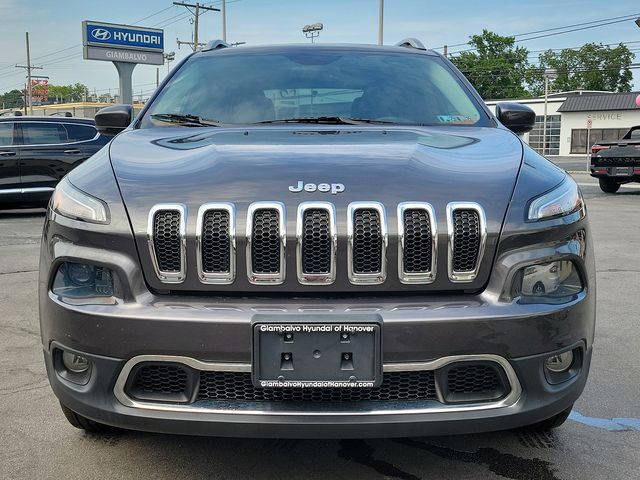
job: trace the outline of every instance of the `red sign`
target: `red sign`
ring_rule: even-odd
[[[49,90],[48,87],[48,77],[42,77],[38,78],[32,78],[32,98],[34,102],[44,103],[44,102],[48,101]]]
[[[592,121],[593,120],[589,119],[587,121],[587,129],[591,129],[592,127]]]

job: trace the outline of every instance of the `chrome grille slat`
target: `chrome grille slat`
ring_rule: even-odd
[[[386,214],[383,204],[376,202],[353,202],[348,207],[348,259],[349,281],[354,284],[374,284],[383,283],[386,279],[386,252],[388,241],[386,222]]]
[[[199,278],[202,283],[219,284],[230,284],[235,280],[236,268],[235,214],[234,205],[229,203],[211,203],[200,206],[198,213],[196,230],[197,250],[197,265]]]
[[[163,283],[180,283],[184,281],[186,274],[186,207],[181,204],[158,204],[153,207],[149,213],[147,231],[147,241],[150,254],[156,275]]]
[[[449,243],[449,250],[448,267],[450,280],[454,282],[471,282],[476,278],[482,260],[486,242],[486,220],[484,211],[481,206],[476,203],[450,203],[447,207],[447,212]]]
[[[437,223],[434,209],[430,204],[422,202],[403,202],[398,205],[397,211],[399,240],[398,245],[398,275],[401,282],[407,284],[419,283],[424,284],[432,283],[436,279],[437,256]]]
[[[250,282],[256,284],[266,283],[275,284],[280,284],[284,282],[286,274],[285,267],[286,225],[285,206],[278,202],[256,202],[249,206],[247,217],[247,254],[247,274]]]
[[[331,202],[303,202],[298,207],[296,229],[296,265],[298,283],[305,285],[328,285],[336,282],[338,239],[336,207]],[[385,206],[378,202],[353,202],[347,206],[347,270],[349,282],[353,284],[381,284],[386,281],[388,236]],[[246,268],[248,281],[253,284],[283,284],[286,276],[286,208],[281,202],[256,202],[248,206],[246,228]],[[397,271],[399,282],[406,284],[429,284],[436,280],[438,250],[436,210],[427,202],[403,202],[397,205],[398,241]],[[196,233],[198,279],[202,284],[232,284],[236,277],[236,212],[232,203],[207,203],[198,209]],[[487,235],[486,216],[481,206],[471,202],[454,202],[447,205],[448,247],[448,278],[455,283],[471,282],[476,278],[483,259]],[[162,283],[182,283],[186,277],[186,206],[182,204],[158,204],[149,211],[147,234],[148,248],[155,273]]]
[[[298,206],[296,229],[297,255],[297,274],[300,284],[330,284],[334,282],[336,277],[336,262],[337,240],[336,214],[334,205],[328,202],[304,202]]]

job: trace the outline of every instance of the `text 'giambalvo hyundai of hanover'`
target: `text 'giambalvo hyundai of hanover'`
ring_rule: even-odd
[[[517,134],[530,130],[536,117],[526,106],[499,103],[494,117],[459,71],[447,59],[410,39],[396,46],[319,45],[228,48],[216,41],[179,64],[135,120],[130,106],[108,107],[95,116],[99,131],[118,134],[113,141],[62,180],[53,194],[44,227],[39,282],[42,339],[49,380],[68,420],[78,428],[99,432],[108,426],[169,433],[267,437],[368,437],[465,433],[528,426],[551,428],[563,423],[587,381],[596,318],[594,261],[584,202],[575,181],[523,143]]]

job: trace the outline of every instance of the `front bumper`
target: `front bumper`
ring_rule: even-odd
[[[435,435],[507,429],[529,424],[548,418],[569,407],[581,394],[588,375],[593,334],[592,301],[585,291],[568,305],[523,305],[495,302],[485,295],[413,298],[360,299],[329,304],[327,300],[303,302],[262,299],[257,304],[249,299],[210,299],[198,297],[150,296],[145,304],[97,305],[68,305],[50,293],[46,296],[42,328],[48,374],[53,390],[63,404],[80,414],[100,422],[125,428],[170,433],[229,436],[276,437],[357,437]],[[472,405],[447,408],[435,401],[422,403],[398,402],[395,409],[379,408],[371,404],[351,408],[327,410],[311,403],[296,411],[279,408],[271,403],[244,405],[229,403],[225,405],[200,404],[193,408],[174,408],[170,405],[152,406],[126,401],[115,386],[129,359],[142,355],[187,357],[203,363],[210,362],[251,368],[251,321],[256,315],[275,314],[299,319],[320,313],[342,319],[349,316],[375,313],[384,319],[383,358],[386,370],[450,356],[487,355],[503,359],[514,373],[520,390],[516,396],[484,406]],[[91,377],[87,385],[78,385],[68,381],[55,370],[52,354],[56,346],[83,354],[93,362]],[[552,386],[546,379],[542,363],[550,354],[574,348],[581,349],[581,362],[576,375],[569,380]]]
[[[548,354],[512,359],[509,362],[523,387],[515,402],[508,404],[501,402],[490,408],[467,408],[463,406],[447,409],[436,402],[424,403],[411,409],[366,409],[325,412],[321,410],[299,411],[271,410],[269,405],[252,409],[234,409],[231,405],[225,412],[206,404],[190,409],[173,408],[169,405],[160,405],[156,408],[142,408],[123,404],[114,395],[114,385],[125,362],[117,359],[92,355],[87,355],[93,365],[92,377],[88,384],[83,386],[71,384],[58,375],[50,352],[45,352],[45,359],[52,388],[62,403],[78,413],[99,422],[123,428],[164,433],[242,437],[295,438],[350,438],[442,435],[482,432],[514,428],[535,423],[559,413],[573,404],[583,390],[587,377],[592,349],[583,350],[579,372],[576,376],[560,385],[550,385],[545,378],[541,365]]]

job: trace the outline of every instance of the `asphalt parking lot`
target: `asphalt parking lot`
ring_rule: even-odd
[[[597,259],[598,301],[597,334],[591,373],[585,392],[577,403],[569,421],[551,434],[535,434],[512,431],[470,436],[417,438],[397,440],[347,440],[337,441],[253,440],[172,436],[130,432],[102,437],[85,434],[68,425],[46,380],[39,333],[36,290],[38,253],[43,211],[0,211],[0,420],[0,478],[112,479],[133,478],[173,479],[184,478],[306,478],[491,479],[542,480],[583,478],[640,479],[640,340],[638,318],[640,307],[640,184],[623,186],[617,195],[604,195],[587,174],[574,174],[586,197],[593,229]]]

